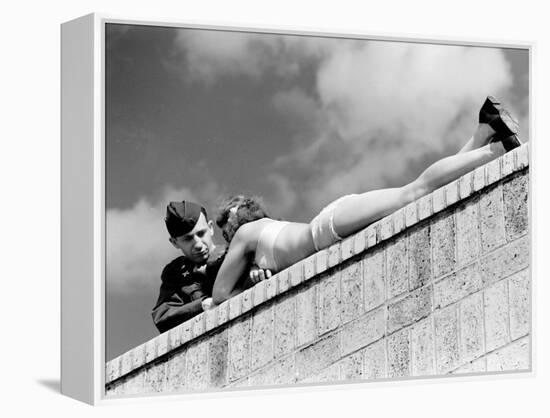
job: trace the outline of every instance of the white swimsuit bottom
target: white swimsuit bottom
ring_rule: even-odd
[[[334,226],[334,213],[337,206],[343,201],[356,194],[350,194],[341,197],[331,203],[321,210],[321,211],[310,223],[313,241],[316,251],[319,251],[343,239],[336,232]]]
[[[266,225],[261,232],[260,235],[255,253],[255,262],[257,266],[263,269],[267,269],[273,272],[279,271],[274,255],[274,246],[276,239],[283,228],[289,224],[289,222],[279,221],[274,220]]]

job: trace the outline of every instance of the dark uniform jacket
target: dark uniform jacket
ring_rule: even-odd
[[[178,257],[164,267],[161,276],[161,282],[160,293],[156,304],[152,311],[153,320],[158,329],[162,333],[182,323],[203,311],[201,303],[204,299],[211,296],[214,281],[225,256],[225,252],[215,250],[204,267],[199,268],[183,256]]]

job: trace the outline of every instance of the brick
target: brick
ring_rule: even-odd
[[[316,329],[317,331],[316,320],[316,286],[309,286],[302,289],[296,294],[296,336],[297,346],[309,343],[317,336]]]
[[[319,274],[327,270],[328,266],[328,251],[325,249],[316,253],[315,262],[316,260],[316,274]]]
[[[192,320],[188,320],[183,323],[183,324],[179,326],[181,327],[180,340],[182,345],[192,340],[192,324],[193,324]],[[146,361],[150,361],[147,359],[148,355],[148,351],[147,346],[145,351]]]
[[[235,319],[236,318],[240,316],[242,311],[242,296],[239,294],[229,299],[229,320]]]
[[[385,301],[385,251],[382,249],[378,249],[366,255],[363,262],[364,268],[363,272],[364,280],[365,306],[365,310],[368,311],[377,307]]]
[[[503,184],[504,204],[504,212],[506,236],[509,242],[527,233],[528,231],[528,192],[529,184],[527,175],[521,175],[513,178]]]
[[[295,302],[296,302],[294,297],[288,297],[277,302],[274,306],[274,354],[276,358],[292,351],[295,345]]]
[[[501,177],[501,170],[500,166],[501,162],[500,158],[498,158],[488,163],[486,167],[486,173],[487,177],[486,179],[487,185],[488,185],[492,184],[498,181]]]
[[[221,325],[225,323],[229,320],[229,301],[224,301],[224,302],[220,304],[217,308],[218,314],[218,325]]]
[[[509,310],[507,284],[506,280],[497,283],[485,290],[484,295],[485,324],[486,336],[486,350],[490,351],[503,346],[510,341],[509,328]]]
[[[387,297],[391,298],[400,294],[408,290],[408,265],[407,242],[406,237],[402,237],[389,245],[386,250],[387,262],[387,287],[388,293]]]
[[[409,352],[410,348],[409,335],[409,329],[405,329],[395,333],[387,338],[388,366],[388,377],[405,377],[410,375],[410,356]]]
[[[234,381],[243,377],[249,373],[250,359],[250,336],[251,332],[250,321],[250,316],[245,316],[235,321],[228,329],[229,333],[229,380]]]
[[[335,244],[334,244],[327,248],[328,254],[328,267],[333,267],[340,263],[341,259],[341,246],[339,242]]]
[[[405,213],[405,227],[409,227],[417,223],[418,222],[418,218],[416,202],[413,202],[407,205],[406,205],[404,209]]]
[[[195,316],[192,321],[192,334],[193,338],[197,338],[199,336],[203,335],[205,331],[205,314],[204,312]]]
[[[487,356],[487,372],[508,371],[519,371],[523,370],[525,371],[530,370],[531,365],[530,360],[530,341],[528,336],[524,338],[498,350],[492,353]]]
[[[446,208],[446,191],[444,187],[437,188],[439,189],[434,190],[432,194],[431,193],[432,201],[432,208],[433,212],[431,213],[436,213],[441,211]]]
[[[479,204],[480,210],[480,235],[482,252],[486,253],[498,247],[506,242],[504,220],[504,206],[501,186],[487,191],[480,196]]]
[[[258,283],[253,287],[253,306],[257,306],[263,303],[266,299],[266,281],[262,281]]]
[[[142,344],[131,351],[133,352],[132,358],[132,362],[131,369],[135,370],[136,369],[146,364],[145,355],[145,344]]]
[[[371,224],[366,230],[367,243],[367,247],[369,248],[374,246],[377,244],[376,229],[376,224]]]
[[[165,391],[167,383],[167,362],[162,362],[151,365],[141,372],[144,376],[143,381],[144,389],[148,392],[152,392],[161,393]]]
[[[340,377],[341,380],[354,380],[362,378],[362,366],[363,352],[358,352],[340,360],[337,364],[339,365]]]
[[[459,200],[459,182],[460,181],[456,180],[445,186],[445,193],[446,207],[447,207],[455,203]]]
[[[297,380],[301,380],[318,372],[333,363],[339,358],[340,348],[340,340],[338,334],[333,334],[317,341],[313,344],[304,348],[296,353],[295,360],[296,374]]]
[[[317,383],[334,382],[339,380],[339,364],[334,364],[324,369],[314,375],[307,378],[301,381],[303,383]]]
[[[470,172],[460,177],[458,181],[459,197],[461,200],[466,198],[470,196],[472,194],[473,190],[473,177],[472,172]]]
[[[525,144],[518,148],[516,152],[517,166],[518,170],[524,169],[525,168],[529,166],[529,145],[530,144],[526,143]]]
[[[375,228],[376,244],[380,243],[382,240],[381,221],[376,221],[372,226]]]
[[[478,218],[479,220],[478,199],[474,198],[469,201],[466,205],[461,205],[456,211],[456,247],[457,263],[460,265],[464,265],[479,257],[480,251],[480,235]]]
[[[434,279],[451,272],[454,268],[456,263],[455,250],[455,227],[454,218],[451,216],[447,216],[435,220],[431,225],[430,235],[432,242],[432,258]]]
[[[121,369],[121,359],[122,358],[118,357],[108,362],[106,368],[106,373],[105,380],[106,378],[106,383],[111,382],[118,378],[122,374],[120,373]]]
[[[509,152],[500,157],[502,158],[501,163],[501,167],[502,177],[508,176],[508,175],[512,174],[515,170],[515,153],[511,152]]]
[[[352,236],[345,239],[341,242],[341,255],[342,261],[348,260],[350,258],[355,255],[354,248],[354,237]]]
[[[249,288],[238,295],[236,297],[241,296],[241,300],[242,302],[241,306],[242,310],[241,311],[241,315],[251,310],[253,306],[253,288]]]
[[[387,326],[388,333],[393,332],[418,320],[430,314],[432,309],[432,300],[431,296],[432,290],[432,286],[428,286],[419,289],[409,294],[403,298],[388,305],[387,309],[388,313]]]
[[[432,197],[432,196],[433,195],[429,194],[424,196],[417,200],[418,212],[418,219],[421,220],[425,219],[429,217],[433,214]]]
[[[260,309],[255,312],[252,318],[252,333],[251,358],[250,360],[251,370],[254,370],[263,366],[272,360],[274,356],[274,338],[273,309],[271,306],[267,306]]]
[[[361,230],[363,231],[360,231],[354,235],[354,252],[355,254],[359,254],[365,250],[366,248],[366,235],[365,230]]]
[[[476,168],[473,172],[473,189],[474,191],[478,191],[485,187],[485,166],[481,166]]]
[[[378,379],[386,377],[386,340],[385,339],[376,342],[368,346],[366,349],[362,350],[364,366],[364,378],[369,379]]]
[[[217,307],[209,310],[205,312],[206,317],[205,326],[205,331],[209,331],[217,327],[218,317]]]
[[[384,322],[384,308],[379,308],[378,310],[371,312],[360,318],[342,327],[340,332],[342,340],[341,347],[344,356],[370,344],[375,341],[383,337],[385,331]]]
[[[460,354],[461,362],[470,361],[479,357],[485,353],[484,340],[484,332],[483,325],[484,321],[483,312],[483,299],[480,292],[469,297],[462,301],[459,308],[460,326]]]
[[[381,220],[381,227],[380,232],[382,241],[383,240],[385,240],[389,238],[393,235],[393,223],[392,218],[391,216],[387,216],[382,219]]]
[[[458,324],[455,305],[442,310],[436,311],[434,315],[435,327],[435,343],[436,365],[436,374],[442,374],[447,373],[456,368],[459,364]]]
[[[277,274],[277,285],[279,294],[286,292],[290,287],[289,274],[289,269],[287,268]]]
[[[459,270],[434,284],[434,304],[436,308],[444,307],[482,289],[483,285],[482,278],[478,264],[474,263]]]
[[[394,234],[397,234],[405,229],[405,213],[403,208],[400,209],[393,213],[392,218],[393,226],[393,230]]]
[[[426,376],[434,374],[434,341],[432,320],[431,317],[414,324],[411,328],[411,370],[412,376]]]
[[[364,312],[363,307],[363,261],[358,261],[342,270],[341,275],[341,312],[340,310],[342,324],[359,317]]]
[[[316,261],[315,259],[316,255],[314,254],[310,256],[303,260],[304,276],[304,280],[307,280],[315,276],[316,272],[315,271],[315,267]]]
[[[266,281],[266,299],[268,300],[274,298],[277,294],[277,280],[275,276],[273,276],[273,277],[267,280]]]
[[[123,384],[123,389],[120,389],[124,395],[131,395],[149,393],[153,390],[146,385],[145,380],[146,372],[135,374],[127,379]]]
[[[167,353],[168,351],[168,344],[169,346],[168,339],[168,332],[165,332],[161,334],[157,337],[158,344],[157,342],[157,356],[159,357]]]
[[[486,362],[486,358],[482,357],[472,362],[470,362],[456,369],[451,373],[456,374],[465,374],[478,373],[482,373],[487,371]]]
[[[167,377],[167,382],[166,387],[167,391],[178,391],[186,388],[186,351],[181,351],[172,356],[167,362],[167,367],[166,371]]]
[[[529,245],[528,236],[519,239],[509,244],[482,258],[480,264],[484,287],[521,270],[528,266],[529,262]]]
[[[510,322],[511,338],[514,340],[519,338],[528,334],[530,330],[530,282],[528,270],[524,270],[509,278],[509,296],[510,318]]]
[[[206,339],[189,347],[186,358],[186,369],[187,387],[191,390],[199,390],[206,389],[209,384],[208,355],[208,343]]]
[[[253,375],[250,376],[250,386],[265,386],[287,384],[293,383],[296,381],[295,372],[294,355],[283,358],[273,363],[262,369]]]
[[[304,279],[303,268],[303,264],[302,262],[298,262],[290,267],[289,274],[290,286],[293,287],[298,286]]]
[[[154,339],[150,340],[145,343],[145,362],[147,363],[152,361],[157,358],[157,341],[155,337]],[[187,321],[185,326],[186,330],[191,328],[192,324],[192,320]],[[123,360],[121,370],[123,373],[125,369],[124,357]],[[128,363],[131,364],[131,359]],[[127,353],[130,354],[131,352]]]
[[[336,272],[320,281],[318,285],[318,335],[320,335],[336,328],[340,323],[340,311],[341,307],[340,302],[340,273]]]
[[[431,279],[431,275],[432,271],[431,266],[431,245],[430,230],[429,226],[422,226],[411,231],[408,237],[409,274],[409,290],[413,290],[428,283]]]

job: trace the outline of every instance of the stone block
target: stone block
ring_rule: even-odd
[[[145,355],[145,344],[141,344],[141,345],[133,349],[132,362],[131,369],[134,370],[146,364]]]
[[[415,291],[407,295],[403,298],[388,305],[387,309],[388,313],[387,326],[388,333],[391,333],[416,321],[429,315],[432,310],[432,286],[426,286]]]
[[[435,332],[435,344],[436,366],[436,374],[445,374],[456,368],[459,364],[458,322],[457,315],[457,311],[455,305],[450,307],[434,312]]]
[[[508,175],[512,174],[515,170],[515,153],[513,152],[508,152],[501,157],[501,167],[502,177],[508,176]]]
[[[277,283],[278,291],[279,294],[286,292],[290,287],[289,274],[289,270],[288,268],[283,270],[276,275],[277,279]]]
[[[218,315],[217,308],[215,308],[209,310],[205,312],[206,317],[205,324],[205,331],[209,331],[217,327],[218,323]]]
[[[521,270],[525,268],[529,265],[529,237],[526,236],[506,245],[481,259],[480,264],[484,287]]]
[[[252,328],[251,363],[251,370],[255,370],[263,366],[272,360],[274,356],[274,335],[273,310],[272,306],[267,306],[259,309],[255,312],[252,318]]]
[[[461,200],[466,198],[470,196],[473,192],[473,176],[472,172],[470,172],[466,174],[459,178],[458,183],[459,193],[459,197]]]
[[[319,282],[318,287],[318,331],[317,335],[321,335],[336,328],[340,325],[340,311],[341,307],[340,302],[340,272],[335,272],[329,276],[325,277]]]
[[[302,262],[298,262],[290,267],[289,271],[289,275],[290,285],[292,287],[298,286],[304,279],[303,264]]]
[[[339,365],[340,377],[341,380],[354,380],[362,378],[362,366],[363,352],[357,352],[341,360],[337,364]]]
[[[328,251],[324,249],[316,253],[315,258],[316,263],[315,268],[316,274],[319,274],[327,270],[328,266]]]
[[[483,285],[481,273],[480,272],[478,263],[474,263],[455,272],[434,284],[434,304],[436,308],[444,307],[482,289]]]
[[[393,234],[397,234],[405,229],[405,212],[403,208],[401,208],[392,214],[393,230]]]
[[[486,173],[487,177],[486,179],[487,185],[490,185],[497,182],[497,181],[501,179],[501,167],[500,169],[501,159],[499,158],[496,159],[488,163],[486,167]]]
[[[194,317],[192,320],[192,338],[196,338],[204,334],[205,330],[205,316],[206,316],[204,312],[202,312]],[[157,356],[158,354],[158,347],[157,349]]]
[[[381,240],[385,240],[389,238],[393,235],[393,221],[391,216],[392,215],[384,217],[381,221]]]
[[[218,312],[218,325],[221,325],[226,323],[229,319],[229,300],[222,302],[216,309]]]
[[[406,237],[401,237],[387,246],[386,253],[387,259],[386,263],[387,267],[387,282],[388,298],[394,297],[408,290],[408,261],[407,242]]]
[[[341,271],[341,312],[340,310],[342,324],[348,322],[360,316],[364,312],[363,307],[363,261],[357,261]]]
[[[169,334],[168,332],[164,332],[157,337],[157,357],[163,356],[164,355],[168,352],[168,348],[169,344],[168,339]]]
[[[187,388],[191,390],[202,390],[208,388],[209,384],[208,355],[208,340],[203,340],[194,344],[193,344],[188,348],[186,358],[186,380]]]
[[[296,295],[296,321],[295,325],[296,329],[296,337],[297,347],[308,343],[314,340],[317,335],[317,325],[316,310],[317,306],[316,299],[316,286],[310,286],[300,289]]]
[[[506,242],[504,220],[504,206],[502,192],[501,186],[488,190],[481,195],[479,200],[480,216],[480,233],[482,252],[486,253],[498,247]]]
[[[386,377],[386,340],[382,339],[370,345],[362,351],[363,355],[364,369],[364,378],[369,379],[378,379]]]
[[[297,352],[295,356],[296,377],[298,381],[302,380],[307,377],[315,374],[336,361],[340,355],[340,341],[338,333],[327,336],[304,348]]]
[[[393,334],[387,337],[388,367],[388,377],[405,377],[410,375],[410,357],[409,352],[410,348],[409,333],[409,329],[404,329]]]
[[[430,230],[429,226],[426,225],[419,228],[416,228],[411,231],[408,237],[409,275],[409,290],[413,290],[426,284],[431,280],[432,269],[431,268],[431,247]]]
[[[111,382],[117,379],[120,375],[120,357],[118,357],[108,362],[106,366],[105,377],[106,383]]]
[[[447,207],[455,203],[459,200],[459,182],[460,181],[456,180],[445,186],[445,195],[446,203]]]
[[[186,388],[186,351],[180,351],[171,356],[167,363],[167,367],[166,372],[167,376],[166,389],[168,391],[178,391],[182,390]]]
[[[454,269],[456,263],[455,248],[455,226],[454,217],[448,214],[448,215],[434,220],[430,226],[430,234],[432,242],[432,263],[434,278],[437,278],[450,272]]]
[[[295,383],[296,379],[295,374],[295,363],[294,354],[280,359],[272,363],[250,376],[250,386],[269,386],[286,384]]]
[[[485,187],[485,166],[481,166],[476,168],[473,172],[473,190],[475,191],[479,191],[483,188]]]
[[[354,252],[355,254],[359,254],[365,250],[366,248],[366,243],[367,241],[366,234],[365,230],[361,230],[363,231],[360,231],[354,235]]]
[[[157,346],[158,342],[156,338],[150,340],[145,343],[144,358],[145,356],[145,363],[148,363],[152,361],[157,358]],[[184,325],[185,330],[189,332],[186,333],[191,334],[192,320],[188,320]],[[124,372],[126,369],[125,357],[123,357],[121,370],[122,374],[126,374]],[[132,360],[130,357],[128,363],[129,366],[128,371],[131,369]],[[133,352],[128,352],[127,355],[133,355]],[[190,334],[189,339],[191,338]]]
[[[277,284],[277,280],[275,276],[272,276],[270,279],[266,280],[266,299],[268,300],[274,298],[278,293]]]
[[[363,262],[363,267],[365,303],[365,310],[368,311],[373,309],[384,303],[385,299],[385,251],[382,249],[378,249],[371,252],[366,255]]]
[[[316,265],[316,259],[315,261],[316,254],[314,254],[310,256],[303,260],[304,276],[304,280],[308,280],[316,275],[315,269]]]
[[[411,361],[412,359],[411,370],[412,376],[428,376],[434,374],[434,342],[432,316],[414,324],[411,328]]]
[[[484,340],[484,331],[483,298],[481,293],[477,293],[467,298],[461,302],[459,307],[460,327],[460,357],[462,363],[471,361],[479,357],[485,353]]]
[[[525,144],[518,148],[516,152],[517,165],[517,169],[520,170],[525,168],[529,166],[529,143],[525,143]]]
[[[279,357],[290,352],[295,348],[295,301],[294,297],[287,297],[280,300],[274,305],[274,353],[275,357]]]
[[[307,378],[300,381],[302,383],[320,383],[335,382],[339,380],[339,364],[334,364]]]
[[[249,374],[250,366],[250,345],[251,333],[250,318],[248,315],[236,320],[228,329],[229,345],[229,381],[235,381]]]
[[[509,309],[507,285],[507,281],[501,281],[484,290],[485,329],[486,335],[486,349],[488,352],[503,346],[507,344],[510,340],[509,329]]]
[[[429,217],[434,213],[433,211],[432,198],[432,194],[429,194],[424,196],[417,200],[418,212],[418,219],[421,220],[425,219]]]
[[[480,253],[480,241],[478,199],[473,198],[465,205],[460,205],[456,211],[456,247],[457,261],[458,265],[464,265],[469,263],[478,257]]]
[[[238,295],[236,297],[241,296],[241,302],[242,300],[241,309],[241,315],[251,310],[253,306],[253,288],[249,288]]]
[[[262,281],[258,283],[253,287],[253,306],[257,306],[263,303],[266,299],[266,281]]]
[[[328,254],[328,268],[333,267],[340,263],[341,261],[341,245],[338,241],[338,243],[334,244],[327,248]]]
[[[418,217],[416,201],[409,204],[404,207],[405,215],[405,227],[409,227],[417,223],[418,221]]]
[[[355,255],[354,248],[354,238],[355,237],[351,236],[341,241],[341,255],[342,261],[348,260],[350,258]]]
[[[509,290],[510,322],[511,338],[514,340],[519,338],[528,334],[530,330],[530,285],[529,270],[527,269],[515,274],[509,278]]]
[[[219,388],[225,386],[228,382],[228,352],[229,348],[228,331],[224,330],[213,335],[208,340],[209,373],[209,387],[217,387]]]
[[[504,204],[504,213],[506,235],[508,242],[528,233],[528,199],[529,179],[528,175],[513,176],[513,178],[503,184]]]
[[[146,372],[142,372],[140,373],[134,374],[126,379],[121,385],[121,393],[125,395],[134,395],[139,394],[152,393],[153,390],[145,381]]]
[[[377,243],[376,228],[376,224],[372,224],[368,227],[365,230],[367,242],[367,247],[370,248],[376,245]]]
[[[384,336],[385,328],[384,308],[379,308],[378,310],[371,312],[356,320],[340,328],[342,355],[346,355],[368,345]]]
[[[446,191],[444,187],[440,187],[434,191],[432,195],[433,211],[434,213],[442,211],[447,206],[446,203]]]
[[[487,372],[513,371],[527,371],[531,369],[530,356],[530,341],[529,337],[524,337],[524,338],[515,342],[492,353],[487,356]]]
[[[145,369],[140,372],[144,374],[143,382],[145,391],[153,393],[161,393],[165,392],[167,384],[167,363],[163,361],[159,363],[155,363]]]
[[[242,312],[242,298],[241,294],[239,294],[229,299],[229,320],[235,319],[236,318],[240,316]]]

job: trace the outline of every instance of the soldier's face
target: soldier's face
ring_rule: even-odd
[[[177,248],[181,250],[186,257],[191,261],[197,264],[201,264],[207,261],[211,251],[214,247],[213,238],[213,226],[212,221],[207,221],[203,213],[201,213],[199,219],[192,231],[182,236],[175,238],[170,238],[170,242]]]

